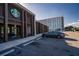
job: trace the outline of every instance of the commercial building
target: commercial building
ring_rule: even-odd
[[[2,42],[16,39],[21,38],[27,37],[30,36],[34,36],[32,35],[43,33],[48,31],[48,27],[47,26],[40,23],[36,21],[35,20],[35,14],[30,11],[23,6],[19,4],[13,3],[0,3],[0,42]]]
[[[0,3],[0,41],[5,41],[12,40],[14,38],[22,38],[36,34],[35,33],[35,29],[34,25],[35,21],[35,15],[30,11],[21,5],[20,4],[8,3]]]
[[[39,21],[39,22],[48,26],[49,27],[49,31],[63,31],[64,29],[64,17],[62,16],[60,17],[55,17],[46,19],[40,20]]]
[[[37,21],[36,22],[36,34],[48,32],[48,26],[45,25]]]

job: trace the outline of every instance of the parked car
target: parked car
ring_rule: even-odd
[[[50,32],[42,34],[42,37],[46,37],[57,38],[64,38],[65,36],[65,34],[61,32],[53,31],[51,32]]]

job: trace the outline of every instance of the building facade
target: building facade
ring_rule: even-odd
[[[48,32],[48,26],[45,25],[37,21],[36,22],[36,34],[38,34]]]
[[[46,19],[40,20],[39,21],[39,22],[48,26],[49,27],[49,31],[63,31],[64,29],[64,17],[60,16],[62,17],[55,17]]]
[[[34,23],[35,21],[35,15],[30,11],[21,5],[20,4],[8,3],[0,3],[0,41],[8,41],[13,39],[11,38],[22,38],[36,34],[35,33]]]

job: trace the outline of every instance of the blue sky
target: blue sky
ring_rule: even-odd
[[[57,3],[27,3],[29,4],[24,4],[26,8],[27,8],[31,11],[36,15],[36,20],[40,20],[53,17],[64,16],[64,19],[65,25],[76,22],[79,20],[79,4],[75,3],[77,4],[69,3],[71,4],[66,3],[68,4],[64,3],[66,4],[62,3],[63,4],[59,3],[55,4]]]

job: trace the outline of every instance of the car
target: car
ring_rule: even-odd
[[[53,31],[51,32],[50,32],[42,34],[42,37],[46,37],[55,38],[64,38],[65,36],[65,34],[63,32]]]

